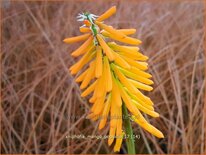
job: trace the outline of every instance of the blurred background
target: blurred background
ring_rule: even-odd
[[[137,28],[137,33],[132,36],[144,41],[140,47],[142,52],[149,57],[149,72],[153,75],[154,85],[154,91],[145,94],[149,96],[155,104],[155,110],[161,114],[160,118],[153,119],[146,116],[147,120],[164,133],[165,139],[156,138],[133,123],[134,134],[141,137],[136,139],[136,153],[171,153],[204,153],[205,149],[204,106],[205,76],[205,55],[203,46],[205,37],[204,26],[204,0],[181,1],[169,0],[164,1],[142,0],[122,0],[114,1],[95,0],[35,1],[12,1],[6,0],[1,3],[2,15],[2,49],[1,98],[1,153],[112,153],[112,147],[107,146],[107,140],[94,138],[87,139],[71,137],[74,135],[108,135],[109,124],[103,131],[98,131],[97,122],[92,122],[86,118],[91,106],[86,99],[81,98],[79,86],[75,83],[74,78],[67,69],[77,61],[70,56],[71,52],[81,44],[66,44],[62,42],[63,38],[80,35],[79,28],[82,24],[76,21],[77,13],[88,11],[97,15],[101,14],[113,5],[117,5],[117,11],[115,15],[104,22],[117,28]],[[124,141],[120,153],[126,153],[126,146]]]

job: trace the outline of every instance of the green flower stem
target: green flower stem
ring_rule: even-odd
[[[126,134],[126,143],[128,151],[128,154],[136,154],[135,151],[135,142],[133,136],[133,132],[130,120],[128,114],[127,107],[126,109],[125,103],[122,104],[123,118],[123,122]]]

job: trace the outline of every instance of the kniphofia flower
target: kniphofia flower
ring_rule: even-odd
[[[122,107],[124,103],[131,114],[131,119],[137,123],[140,126],[158,138],[164,138],[163,133],[146,121],[141,112],[149,115],[153,117],[159,117],[158,113],[154,111],[153,104],[150,98],[144,95],[140,90],[151,91],[153,82],[151,79],[152,75],[146,72],[148,68],[148,62],[147,64],[148,57],[141,53],[141,52],[137,45],[141,44],[141,41],[135,38],[130,37],[129,35],[133,34],[137,31],[134,29],[116,29],[111,26],[105,24],[103,21],[108,18],[116,12],[116,6],[112,7],[100,16],[98,16],[88,13],[79,14],[78,21],[82,21],[84,25],[80,27],[80,32],[84,34],[78,36],[64,39],[64,43],[84,42],[81,46],[71,53],[72,57],[77,57],[81,56],[80,60],[77,63],[70,67],[70,71],[73,75],[78,73],[78,76],[75,81],[80,83],[80,88],[82,91],[81,96],[84,97],[89,96],[89,101],[91,104],[90,114],[87,116],[92,120],[99,120],[99,129],[104,128],[107,123],[108,118],[110,117],[110,121],[109,123],[110,127],[108,143],[110,146],[115,140],[114,151],[119,151],[122,143],[124,133],[122,113]],[[123,43],[130,44],[130,46],[120,45],[112,41],[113,40]]]

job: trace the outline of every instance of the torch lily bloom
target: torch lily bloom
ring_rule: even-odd
[[[142,112],[153,117],[159,117],[158,113],[154,111],[153,104],[150,98],[144,95],[140,90],[151,91],[153,82],[151,79],[152,75],[146,72],[148,65],[147,63],[148,57],[141,53],[141,52],[137,45],[141,44],[141,40],[128,36],[135,33],[136,29],[116,29],[111,26],[105,24],[103,21],[108,18],[116,12],[116,6],[112,7],[100,16],[98,16],[88,13],[79,14],[78,21],[81,21],[85,24],[78,29],[84,34],[78,36],[64,39],[64,43],[85,42],[70,54],[74,57],[82,56],[77,63],[70,67],[71,74],[79,74],[75,81],[81,83],[80,88],[82,91],[81,96],[84,97],[89,96],[89,101],[91,104],[90,114],[87,116],[92,120],[99,120],[99,129],[104,128],[107,123],[107,119],[111,118],[109,123],[110,127],[108,143],[110,146],[115,140],[114,151],[120,151],[121,146],[124,136],[123,119],[122,108],[124,103],[131,115],[130,118],[140,126],[158,138],[163,138],[163,133],[153,126],[143,117]],[[128,44],[131,46],[121,45],[107,40],[112,40]]]

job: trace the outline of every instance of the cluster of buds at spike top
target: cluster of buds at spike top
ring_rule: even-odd
[[[128,36],[136,32],[136,29],[117,29],[107,25],[102,21],[108,18],[116,12],[116,7],[112,7],[100,16],[98,16],[88,13],[79,14],[78,20],[83,22],[85,24],[80,27],[80,32],[85,34],[75,37],[63,39],[65,43],[71,43],[85,41],[80,47],[70,54],[74,57],[82,56],[81,58],[77,63],[70,67],[71,74],[77,74],[82,69],[84,69],[75,80],[81,84],[80,87],[82,90],[82,97],[90,96],[89,102],[92,103],[91,111],[88,117],[93,120],[100,119],[99,130],[105,127],[108,118],[110,115],[110,127],[108,143],[110,145],[116,140],[114,151],[119,151],[121,146],[124,133],[122,126],[122,104],[125,104],[131,115],[131,119],[134,121],[147,131],[159,138],[164,138],[163,134],[157,129],[145,120],[141,112],[143,112],[153,117],[159,117],[158,113],[154,111],[153,104],[149,97],[145,96],[140,90],[151,91],[153,82],[151,79],[152,75],[146,72],[148,65],[145,61],[149,58],[142,54],[137,46],[133,45],[139,45],[142,41]],[[108,39],[132,45],[132,46],[119,45],[114,42],[107,42]],[[122,138],[114,138],[117,136]]]

